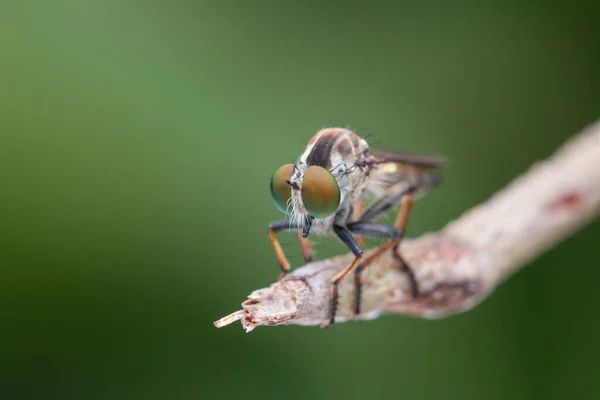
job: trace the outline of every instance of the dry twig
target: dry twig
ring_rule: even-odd
[[[383,256],[379,262],[367,268],[363,274],[364,280],[362,310],[360,316],[353,316],[354,294],[354,279],[346,279],[340,287],[340,301],[336,323],[356,319],[372,319],[384,313],[398,313],[431,318],[443,317],[470,309],[479,303],[509,276],[546,250],[560,242],[595,217],[600,210],[600,122],[596,122],[571,139],[549,159],[538,163],[486,202],[468,211],[438,232],[424,235],[416,239],[402,241],[401,252],[414,270],[422,292],[416,300],[411,298],[406,277],[395,268],[389,268],[394,261],[390,255]],[[260,325],[318,325],[327,321],[329,305],[329,278],[350,262],[353,256],[349,254],[312,263],[297,269],[284,279],[268,287],[254,291],[242,305],[243,309],[214,322],[215,326],[222,327],[239,319],[247,332]]]

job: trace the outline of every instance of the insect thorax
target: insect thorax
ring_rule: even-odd
[[[321,130],[309,141],[305,150],[296,162],[291,181],[297,187],[301,187],[304,173],[308,167],[315,165],[325,168],[334,176],[340,188],[341,199],[338,211],[338,218],[343,218],[352,205],[361,195],[367,183],[368,167],[360,164],[363,159],[368,148],[367,142],[351,131],[341,128],[327,128]],[[308,213],[302,202],[300,190],[292,190],[292,217],[300,222]],[[313,225],[316,230],[327,230],[336,219],[335,215],[330,217],[314,221]]]

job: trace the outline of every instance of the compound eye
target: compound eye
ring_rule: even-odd
[[[294,166],[294,164],[285,164],[276,171],[271,180],[270,186],[271,194],[276,206],[284,213],[289,214],[288,209],[288,202],[291,197],[291,189],[289,184]]]
[[[318,218],[325,218],[335,213],[340,203],[340,189],[333,175],[327,169],[317,166],[310,166],[306,171],[304,175],[301,191],[302,199],[305,207],[312,216]]]

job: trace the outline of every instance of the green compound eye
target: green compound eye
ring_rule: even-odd
[[[301,193],[303,201],[305,207],[313,217],[320,218],[325,218],[335,213],[340,203],[340,189],[333,175],[327,169],[317,166],[310,166],[306,171],[303,179]]]
[[[273,176],[270,184],[271,194],[276,206],[284,213],[288,214],[288,202],[291,197],[291,190],[290,185],[286,181],[290,181],[294,165],[295,164],[285,164],[278,169]]]

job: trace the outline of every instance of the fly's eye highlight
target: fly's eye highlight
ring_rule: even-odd
[[[302,184],[301,193],[304,206],[311,215],[317,218],[325,218],[335,213],[340,203],[340,189],[333,175],[327,169],[317,166],[310,166],[305,172]]]
[[[294,164],[285,164],[276,171],[271,180],[270,187],[272,197],[277,207],[283,212],[287,214],[288,201],[291,197],[291,189],[288,182],[291,178]]]

